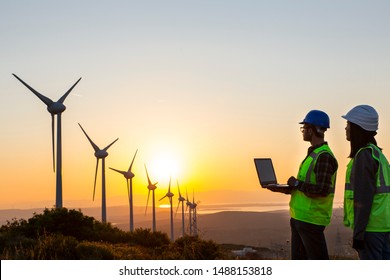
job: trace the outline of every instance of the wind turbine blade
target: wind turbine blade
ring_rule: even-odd
[[[127,174],[126,173],[125,171],[120,171],[120,170],[109,167],[110,169],[115,171],[123,175]]]
[[[170,194],[171,184],[171,176],[170,178],[168,191]]]
[[[181,196],[180,189],[178,180],[177,179],[177,184],[179,196],[180,199]]]
[[[26,83],[16,75],[15,74],[11,74],[16,78],[23,84],[31,91],[43,102],[48,106],[49,106],[54,102],[51,99],[41,94]]]
[[[98,169],[99,160],[97,157],[96,166],[95,173],[94,188],[93,197],[93,201],[94,201],[96,186],[97,175]]]
[[[158,200],[160,201],[164,199],[164,198],[168,196],[166,195],[160,199]]]
[[[57,101],[62,104],[65,100],[69,94],[78,83],[81,80],[81,76],[72,87]]]
[[[148,181],[148,185],[151,185],[152,184],[149,177],[148,172],[146,165],[147,164],[144,164],[147,176]]]
[[[189,204],[190,203],[188,199],[188,191],[186,186],[186,199],[187,203],[186,204],[186,208],[185,212],[189,211],[188,210]]]
[[[54,139],[54,114],[51,114],[52,123],[51,128],[52,126],[52,156],[53,164],[52,162],[53,166],[53,172],[55,172],[55,154]]]
[[[134,155],[133,159],[129,168],[128,171],[131,171],[133,163],[134,163],[134,160],[137,154],[138,150],[139,149],[137,149]]]
[[[106,151],[118,140],[120,139],[118,137],[117,139],[113,141],[113,142],[103,149],[105,151]]]
[[[148,205],[148,203],[150,195],[150,189],[148,193],[146,208],[145,210],[145,214],[146,216]]]
[[[80,127],[89,141],[95,151],[96,152],[100,150],[99,148],[90,138],[80,124],[78,123]]]
[[[179,201],[175,214],[175,218],[176,216],[181,202],[182,204],[182,201]]]
[[[195,205],[194,192],[194,188],[193,191],[193,204]]]

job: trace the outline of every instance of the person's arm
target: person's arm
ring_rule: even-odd
[[[314,168],[314,173],[316,174],[316,178],[317,184],[312,184],[301,181],[300,180],[296,189],[297,189],[303,192],[310,197],[324,197],[328,195],[332,186],[332,178],[333,174],[337,171],[338,165],[336,160],[328,153],[322,153],[317,160],[316,165]],[[289,185],[294,186],[296,182],[290,178],[288,182]]]
[[[355,249],[364,248],[364,235],[367,226],[376,189],[376,175],[379,165],[377,161],[373,159],[370,149],[365,149],[358,153],[354,160],[354,164],[351,173],[351,184],[353,184],[354,192],[354,221],[353,242],[353,246]]]

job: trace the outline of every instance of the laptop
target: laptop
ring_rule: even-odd
[[[278,184],[277,181],[273,165],[272,160],[271,158],[255,158],[254,160],[257,172],[258,177],[261,185],[263,188],[272,187],[279,187],[283,188],[290,187],[289,185],[285,184]]]

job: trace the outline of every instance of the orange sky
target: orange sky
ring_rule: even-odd
[[[298,124],[310,109],[327,111],[331,118],[331,129],[325,134],[340,164],[335,200],[342,201],[345,169],[349,147],[345,139],[345,121],[340,116],[357,104],[371,104],[381,114],[378,142],[385,152],[390,150],[389,74],[390,22],[387,2],[376,6],[364,1],[357,1],[353,7],[336,1],[306,5],[282,0],[283,5],[249,1],[200,3],[193,1],[148,5],[143,3],[97,4],[78,3],[75,11],[72,1],[56,5],[25,3],[22,9],[14,2],[4,4],[0,16],[8,28],[0,30],[3,39],[0,48],[2,66],[0,70],[0,114],[2,158],[1,163],[0,208],[52,207],[55,202],[55,175],[52,171],[50,117],[43,103],[10,74],[15,73],[41,93],[55,100],[61,97],[78,78],[83,78],[64,102],[67,108],[63,115],[63,198],[65,207],[100,206],[101,184],[98,176],[96,199],[92,201],[95,160],[92,148],[77,124],[81,124],[96,144],[101,148],[120,138],[108,151],[107,164],[107,206],[127,204],[125,178],[108,168],[127,169],[137,148],[138,154],[134,164],[134,193],[135,205],[145,205],[147,196],[145,164],[149,167],[152,181],[159,181],[156,197],[165,196],[170,174],[176,189],[176,180],[204,204],[264,202],[288,202],[288,196],[260,190],[253,162],[253,157],[273,157],[279,181],[284,183],[288,177],[297,173],[299,164],[306,154],[308,143],[303,142]],[[166,161],[173,163],[176,170],[168,170]]]

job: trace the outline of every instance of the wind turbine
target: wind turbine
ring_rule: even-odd
[[[186,201],[186,199],[182,196],[181,195],[180,189],[179,186],[179,182],[177,181],[178,192],[179,194],[178,201],[179,201],[176,211],[176,215],[179,208],[180,204],[182,204],[182,236],[186,235],[185,234],[185,230],[184,213],[185,215],[184,208],[184,201]]]
[[[148,192],[147,205],[146,203],[145,215],[146,215],[148,204],[150,193],[151,190],[152,192],[152,218],[153,216],[152,225],[152,231],[155,232],[156,232],[156,220],[155,201],[155,189],[157,188],[156,186],[158,182],[152,184],[147,171],[146,165],[145,163],[145,168],[147,176],[148,181],[148,185],[147,187],[149,191]]]
[[[103,149],[100,149],[90,138],[84,130],[80,124],[79,125],[80,127],[86,136],[93,148],[95,152],[94,154],[97,160],[96,163],[95,177],[94,184],[93,200],[94,200],[96,187],[97,172],[98,170],[99,159],[102,159],[102,222],[106,224],[106,195],[105,174],[105,159],[108,155],[107,151],[119,138],[113,141],[113,142]]]
[[[111,169],[121,174],[125,177],[127,184],[128,197],[130,209],[130,232],[133,232],[134,230],[133,205],[132,178],[136,175],[135,174],[131,172],[132,167],[134,162],[134,160],[138,151],[138,148],[135,153],[132,161],[128,170],[129,171],[121,171],[110,167],[110,169]]]
[[[187,187],[186,190],[186,206],[187,204],[186,211],[187,211],[189,207],[189,231],[190,233],[188,234],[192,235],[192,229],[193,225],[192,216],[192,212],[193,204],[189,201],[188,196]]]
[[[191,233],[193,236],[197,236],[198,235],[197,220],[197,203],[195,203],[194,194],[193,195],[193,199],[192,204],[190,208],[191,208],[193,213],[192,220],[192,228],[193,232]]]
[[[166,197],[168,197],[170,205],[170,213],[171,231],[171,240],[173,243],[174,239],[174,235],[173,220],[173,212],[172,197],[175,195],[171,192],[170,187],[171,189],[171,178],[170,178],[168,191],[166,195],[159,200],[160,201]]]
[[[51,114],[52,124],[52,149],[53,167],[53,171],[56,171],[56,208],[63,208],[62,189],[62,154],[61,117],[62,112],[64,112],[66,108],[63,103],[69,94],[81,79],[80,77],[73,86],[57,101],[53,101],[49,98],[41,94],[26,83],[16,75],[11,74],[16,78],[38,97],[42,102],[46,104],[48,112]],[[58,169],[55,168],[54,139],[54,115],[57,115],[57,160],[56,164]]]

